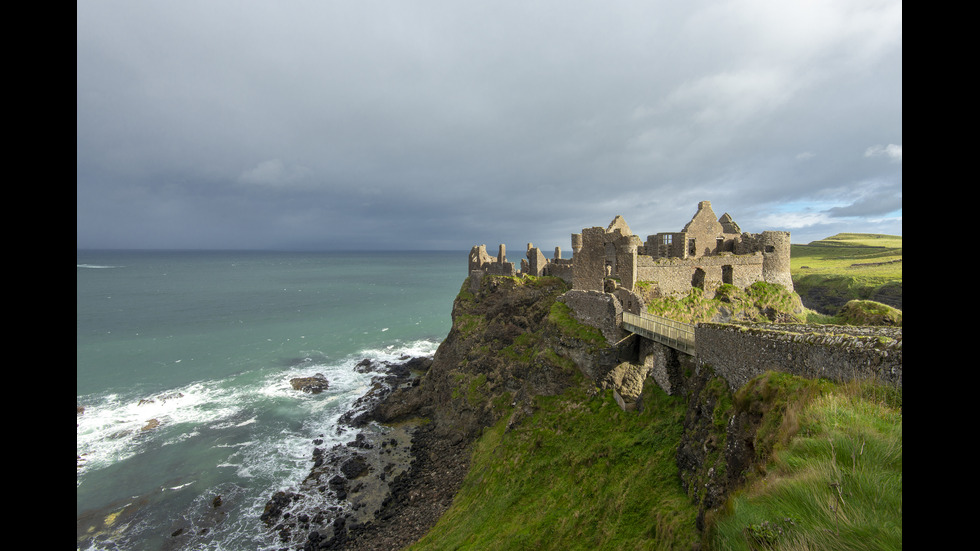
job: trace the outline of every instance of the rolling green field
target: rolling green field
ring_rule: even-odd
[[[791,273],[795,289],[807,307],[826,314],[833,314],[849,300],[872,300],[900,309],[902,305],[902,236],[874,234],[842,233],[804,245],[791,245]]]
[[[822,240],[814,241],[806,245],[791,245],[791,272],[794,277],[815,274],[839,275],[859,278],[896,280],[902,281],[902,236],[842,233]]]

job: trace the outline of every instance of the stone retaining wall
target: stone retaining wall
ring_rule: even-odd
[[[840,382],[857,379],[867,379],[902,386],[902,351],[901,328],[875,327],[828,326],[821,328],[812,326],[754,325],[738,325],[711,323],[700,323],[695,331],[697,365],[710,365],[716,373],[726,379],[730,387],[735,390],[754,377],[770,370],[789,373],[812,378],[825,378]]]

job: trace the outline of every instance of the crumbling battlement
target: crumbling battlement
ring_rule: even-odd
[[[701,201],[696,213],[680,232],[668,232],[648,235],[645,241],[634,235],[622,216],[617,216],[606,228],[598,227],[586,228],[571,236],[573,254],[571,259],[561,259],[561,249],[556,246],[553,258],[549,259],[529,242],[519,269],[505,258],[505,245],[500,245],[497,257],[489,256],[484,245],[472,247],[469,257],[469,272],[476,284],[483,275],[510,275],[557,276],[570,283],[575,290],[607,292],[610,280],[629,293],[633,292],[637,281],[650,282],[657,293],[667,296],[685,294],[695,287],[709,290],[726,283],[744,288],[758,281],[780,284],[792,292],[793,285],[790,273],[790,233],[781,231],[765,231],[757,234],[743,232],[728,213],[716,217],[709,201]]]

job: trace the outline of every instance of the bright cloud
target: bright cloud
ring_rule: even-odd
[[[902,145],[889,144],[886,146],[879,145],[870,146],[865,152],[865,157],[876,157],[885,156],[894,162],[901,163],[902,161]]]

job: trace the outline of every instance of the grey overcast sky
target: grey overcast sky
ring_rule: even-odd
[[[744,231],[785,230],[800,244],[845,231],[902,234],[902,2],[898,0],[601,0],[391,1],[89,0],[77,3],[77,248],[312,249],[467,249],[479,244],[521,252],[529,241],[545,250],[570,250],[570,233],[607,224],[620,213],[638,236],[681,229],[706,199],[718,215],[728,212]]]

